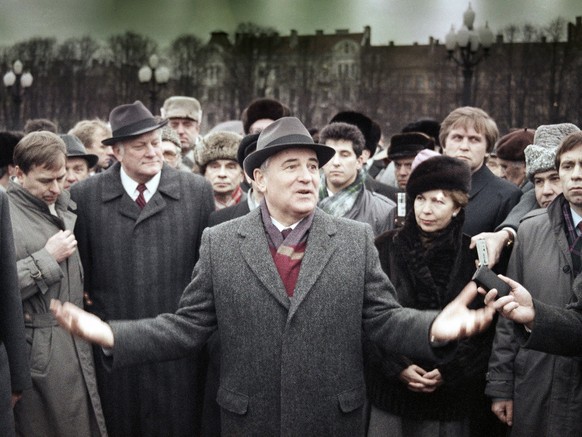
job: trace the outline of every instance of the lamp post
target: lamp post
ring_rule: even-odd
[[[489,50],[493,43],[494,36],[487,24],[477,30],[472,27],[475,19],[475,12],[472,10],[470,2],[468,7],[463,16],[463,25],[460,30],[456,33],[453,25],[445,38],[445,44],[448,54],[449,59],[453,61],[462,68],[463,76],[463,83],[462,106],[473,105],[471,88],[474,70],[477,65],[489,54]]]
[[[33,84],[33,75],[29,72],[23,72],[23,65],[20,60],[16,60],[12,65],[12,69],[3,76],[3,82],[5,86],[11,93],[13,104],[13,111],[12,124],[11,128],[15,130],[21,129],[20,123],[21,117],[21,107],[25,90]]]
[[[162,86],[166,84],[169,80],[170,75],[170,71],[167,67],[159,65],[159,57],[153,53],[148,60],[148,65],[143,66],[138,73],[138,78],[141,83],[145,84],[149,84],[150,109],[154,116],[156,112],[158,94]]]

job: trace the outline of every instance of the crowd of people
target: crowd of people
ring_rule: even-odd
[[[51,119],[28,120],[22,132],[0,131],[0,434],[8,436],[216,436],[220,435],[471,436],[576,436],[582,413],[582,370],[579,365],[582,288],[582,131],[571,122],[516,128],[501,135],[493,118],[479,107],[458,107],[443,119],[414,119],[398,133],[384,138],[379,124],[362,112],[341,111],[324,126],[309,130],[282,102],[265,97],[251,101],[239,119],[203,129],[203,106],[193,97],[171,96],[155,116],[139,101],[114,107],[106,120],[82,120],[64,134]],[[480,261],[512,286],[510,295],[496,299],[496,291],[478,290],[472,278]],[[479,260],[475,246],[480,239],[486,243],[488,260]]]

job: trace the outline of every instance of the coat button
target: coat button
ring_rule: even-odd
[[[571,269],[569,265],[565,265],[562,270],[563,270],[564,273],[570,273]]]

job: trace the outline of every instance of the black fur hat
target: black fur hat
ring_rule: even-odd
[[[428,159],[419,164],[411,173],[406,186],[406,192],[410,199],[414,199],[417,195],[427,191],[440,189],[447,190],[458,190],[468,194],[471,187],[471,173],[468,164],[456,158],[445,156],[437,156]]]
[[[241,115],[241,120],[243,124],[244,133],[249,134],[250,128],[255,121],[263,119],[270,119],[274,121],[286,116],[290,116],[291,112],[289,108],[280,102],[276,100],[268,98],[259,98],[251,102],[243,111]]]
[[[433,149],[434,143],[433,139],[427,135],[421,132],[409,132],[407,133],[397,134],[391,137],[388,149],[388,158],[391,160],[416,156],[422,149]]]
[[[372,156],[374,155],[382,134],[379,125],[371,119],[362,113],[353,111],[345,111],[337,113],[328,123],[342,122],[357,126],[365,137],[365,148],[369,150]]]

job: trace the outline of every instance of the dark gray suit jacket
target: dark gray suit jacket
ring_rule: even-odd
[[[115,337],[113,367],[126,366],[140,362],[173,359],[201,346],[217,327],[221,344],[221,374],[218,401],[222,409],[222,432],[226,435],[294,435],[311,436],[334,435],[357,436],[363,434],[362,413],[365,397],[362,355],[362,331],[382,348],[419,358],[436,359],[428,340],[430,326],[436,314],[401,308],[394,298],[392,285],[381,269],[371,230],[367,225],[350,220],[334,218],[318,209],[315,213],[293,299],[288,297],[269,250],[260,212],[257,208],[245,216],[205,230],[199,257],[191,283],[185,291],[178,312],[143,321],[111,323]]]

